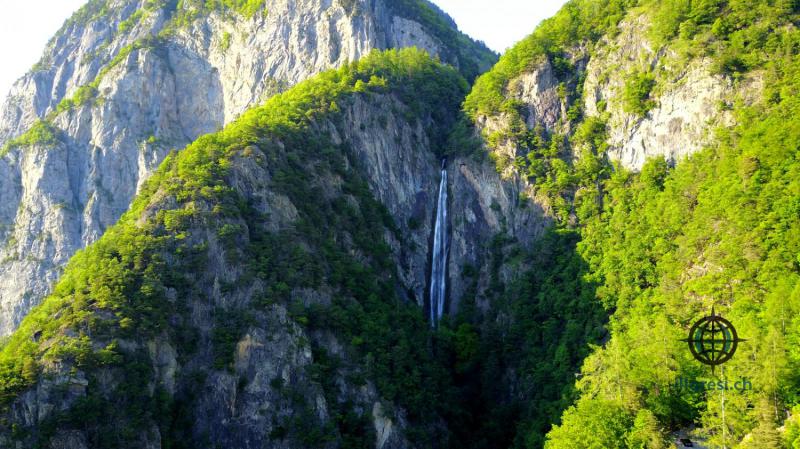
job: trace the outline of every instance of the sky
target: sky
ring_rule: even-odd
[[[13,82],[24,74],[38,61],[47,42],[69,16],[87,0],[0,0],[3,12],[0,16],[0,98],[5,98]],[[455,19],[461,30],[476,39],[484,41],[489,47],[500,53],[530,33],[541,20],[552,16],[567,0],[431,0]]]
[[[88,0],[0,0],[1,11],[0,16],[0,99],[5,98],[12,84],[29,70],[39,59],[48,41],[58,30],[67,18]]]
[[[484,41],[489,48],[501,53],[523,38],[532,33],[536,26],[543,20],[552,16],[565,4],[567,0],[431,0],[455,20],[461,31],[476,39]]]

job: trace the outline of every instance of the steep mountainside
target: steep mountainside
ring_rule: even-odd
[[[435,343],[418,305],[404,298],[416,292],[415,267],[425,264],[426,241],[434,211],[438,167],[467,85],[457,73],[417,50],[372,55],[357,63],[309,80],[247,113],[217,134],[207,135],[165,161],[118,224],[71,261],[53,295],[27,317],[2,350],[2,398],[4,406],[0,447],[155,447],[439,447],[450,438],[445,421],[457,397],[451,385],[447,354],[454,346],[446,340]],[[453,172],[454,203],[469,202],[473,215],[469,222],[452,226],[469,241],[486,241],[497,231],[498,215],[513,216],[504,206],[479,208],[494,184],[500,193],[504,188],[492,167],[451,154],[452,164],[469,177]],[[468,263],[455,250],[453,263]],[[398,181],[408,190],[390,189]]]
[[[0,448],[428,448],[665,449],[687,432],[714,448],[785,449],[800,445],[800,125],[800,2],[788,0],[572,0],[468,87],[487,55],[432,6],[412,1],[267,2],[238,0],[183,2],[175,4],[91,4],[64,28],[80,35],[113,26],[116,36],[95,54],[97,67],[81,69],[70,56],[41,78],[73,96],[20,114],[31,130],[9,129],[0,195],[18,195],[5,202],[8,276],[45,287],[61,270],[37,257],[72,258],[51,295],[33,309],[0,349]],[[733,321],[744,339],[732,361],[713,371],[695,361],[684,340],[691,324],[713,310]],[[437,198],[443,159],[448,181],[447,313],[436,327],[427,318]],[[747,391],[698,391],[674,387],[678,380],[735,382],[746,377],[754,388]],[[368,49],[416,44],[428,50],[375,51],[354,64]],[[250,104],[285,88],[262,106],[241,112]],[[340,65],[289,88],[305,76]],[[35,248],[27,258],[13,248]]]
[[[0,113],[0,205],[0,334],[8,334],[34,304],[46,295],[72,253],[99,238],[127,209],[137,190],[170,150],[180,148],[204,134],[218,130],[255,104],[320,71],[358,59],[375,49],[417,46],[457,67],[471,79],[495,60],[490,51],[459,33],[450,19],[426,1],[261,0],[235,1],[92,0],[70,19],[51,41],[40,62],[14,86]]]
[[[511,246],[498,250],[502,263],[522,259],[530,262],[509,284],[497,286],[490,302],[495,305],[479,324],[482,344],[491,361],[475,376],[506,381],[481,384],[484,394],[504,398],[500,406],[488,408],[489,424],[517,418],[520,423],[505,447],[539,447],[553,422],[546,448],[671,448],[670,433],[697,427],[694,436],[714,447],[780,448],[796,443],[800,427],[789,413],[798,403],[798,326],[800,192],[797,185],[797,67],[799,6],[797,2],[733,0],[608,1],[574,0],[504,56],[493,70],[479,78],[464,105],[486,140],[486,149],[504,177],[522,184],[524,195],[555,218],[557,224],[531,255]],[[746,339],[733,361],[713,373],[693,359],[683,339],[696,319],[711,314],[712,307],[733,321]],[[731,383],[748,377],[755,387],[749,392],[695,392],[669,387],[680,379],[718,381],[724,377]],[[604,313],[598,307],[612,316],[604,331]],[[595,342],[591,349],[574,343]],[[574,403],[559,420],[562,408]]]

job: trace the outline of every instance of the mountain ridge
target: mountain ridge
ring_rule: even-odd
[[[325,377],[303,378],[319,370],[332,370],[329,376],[344,376],[352,362],[342,345],[385,345],[377,362],[391,370],[349,375],[379,377],[383,394],[389,394],[394,377],[406,378],[406,371],[397,367],[402,353],[390,350],[396,332],[426,332],[429,327],[416,312],[418,305],[395,299],[389,245],[375,241],[383,234],[374,221],[391,233],[401,232],[361,182],[347,174],[356,172],[352,162],[336,162],[347,153],[338,149],[347,133],[372,135],[383,126],[368,115],[369,128],[351,130],[335,124],[337,114],[362,108],[388,111],[389,94],[412,103],[397,103],[392,107],[409,108],[407,117],[422,117],[450,101],[454,112],[466,87],[455,72],[433,62],[423,53],[408,51],[372,56],[336,72],[330,72],[269,101],[265,107],[251,111],[217,135],[208,135],[165,162],[123,219],[101,241],[76,257],[54,296],[35,312],[4,348],[4,399],[12,398],[30,370],[44,370],[40,386],[10,407],[22,441],[55,441],[69,437],[77,446],[114,443],[121,447],[161,447],[162,438],[179,445],[208,438],[220,444],[260,448],[269,441],[286,448],[325,443],[328,432],[358,432],[347,438],[383,441],[377,447],[407,447],[391,426],[403,424],[402,414],[385,415],[371,385],[365,393],[351,386],[343,393],[333,384],[326,400],[318,386],[333,381]],[[254,422],[203,434],[214,425],[183,423],[174,429],[169,413],[209,413],[239,387],[252,394],[237,413]],[[315,418],[294,421],[302,406],[293,404],[285,418],[279,409],[259,409],[271,419],[254,414],[266,391],[280,392],[287,387],[316,401]],[[88,413],[100,420],[89,429],[46,432],[51,400],[66,400],[57,410],[75,410],[59,419],[71,423]],[[142,397],[151,382],[172,396],[200,399],[162,415],[145,413],[143,399],[159,409],[160,396]],[[359,328],[384,313],[417,325],[387,328],[389,341],[359,336]],[[215,393],[203,400],[192,385],[191,366],[213,367],[206,384]],[[304,165],[314,161],[321,185],[314,187],[294,175],[301,153]],[[439,93],[423,103],[414,98],[422,79],[432,95],[430,75],[439,80]],[[116,386],[102,380],[119,366],[125,367],[130,385]],[[272,351],[293,351],[280,382],[272,377],[279,356]],[[309,231],[323,219],[339,221],[334,237]],[[142,413],[153,418],[141,425],[131,421],[131,432],[108,432]],[[352,331],[361,343],[338,343],[328,327],[333,326],[341,337]],[[402,125],[404,138],[421,139],[422,127]],[[56,384],[72,385],[68,397],[59,399]],[[329,416],[329,407],[344,407],[347,417]],[[205,286],[202,294],[180,271],[184,271]],[[134,377],[137,356],[150,361]],[[264,341],[286,341],[263,354]],[[423,353],[411,346],[405,348],[418,356],[403,359],[413,364]],[[338,394],[345,394],[366,405],[356,408]],[[424,401],[416,400],[409,412],[425,411]],[[180,261],[184,269],[167,269],[167,261]],[[306,338],[291,337],[305,332],[296,323],[311,327]],[[305,235],[303,244],[280,236]],[[348,364],[339,368],[330,361],[333,356]],[[252,258],[246,267],[236,264],[244,257]],[[30,409],[43,410],[33,417],[23,412]],[[353,140],[356,149],[363,152],[362,140]],[[387,400],[402,398],[397,389]],[[322,245],[316,255],[307,246]],[[68,374],[74,365],[79,374]],[[210,268],[209,276],[198,274]]]
[[[205,133],[216,131],[253,105],[313,74],[359,58],[375,48],[418,46],[457,66],[462,61],[466,76],[492,60],[494,54],[448,26],[452,23],[422,2],[408,1],[401,4],[372,1],[362,4],[358,14],[349,14],[341,1],[321,3],[314,1],[230,2],[163,2],[124,0],[88,2],[57,34],[36,71],[23,78],[4,106],[0,126],[3,209],[0,213],[2,249],[0,259],[0,333],[9,333],[29,309],[46,295],[71,254],[95,240],[122,215],[142,183],[172,149],[183,147]],[[410,19],[417,14],[428,27]],[[40,173],[35,167],[48,166]]]

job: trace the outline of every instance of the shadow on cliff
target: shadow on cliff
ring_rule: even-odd
[[[575,398],[574,383],[581,364],[590,351],[588,343],[599,343],[605,331],[606,313],[595,297],[596,285],[586,281],[587,265],[575,248],[581,237],[577,231],[550,227],[529,252],[524,252],[509,238],[499,234],[491,243],[491,279],[489,288],[485,293],[469,287],[457,316],[443,326],[438,335],[440,356],[449,359],[454,390],[452,394],[458,407],[445,412],[452,433],[450,447],[482,449],[533,448],[542,447],[546,433]],[[499,266],[523,257],[529,267],[509,282],[503,282],[498,275]],[[486,311],[480,311],[476,305],[484,293],[493,305]],[[461,275],[465,283],[476,277],[477,270],[468,267]]]

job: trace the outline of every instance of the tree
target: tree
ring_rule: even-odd
[[[634,421],[631,416],[619,402],[599,399],[582,399],[577,406],[570,407],[563,415],[562,424],[555,426],[548,434],[545,449],[593,449],[597,448],[612,449],[626,449],[626,433],[631,427]],[[646,426],[646,422],[641,425]]]
[[[640,409],[635,418],[633,426],[626,438],[627,447],[630,449],[666,449],[670,446],[665,440],[664,435],[660,429],[658,422],[654,414],[646,409]]]
[[[24,359],[22,367],[22,376],[26,383],[30,385],[35,383],[37,381],[39,373],[39,369],[38,365],[36,361],[33,357],[28,357]]]
[[[781,434],[776,428],[774,412],[771,405],[767,399],[762,399],[757,407],[757,412],[759,416],[757,424],[750,434],[743,439],[743,444],[739,447],[742,449],[784,449],[783,438]]]

